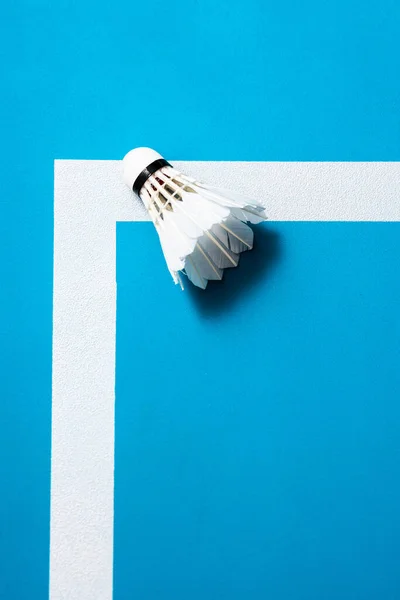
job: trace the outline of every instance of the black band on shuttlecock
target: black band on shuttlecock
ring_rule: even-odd
[[[141,190],[147,179],[157,171],[162,168],[168,166],[172,166],[165,159],[161,158],[154,161],[145,168],[139,175],[136,179],[134,183],[132,188],[134,193],[139,196]]]

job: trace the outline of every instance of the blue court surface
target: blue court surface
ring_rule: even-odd
[[[133,598],[198,599],[285,598],[308,599],[399,598],[400,512],[399,450],[400,328],[393,308],[400,303],[400,277],[396,277],[392,267],[400,253],[400,224],[342,223],[282,223],[258,228],[254,252],[244,256],[238,271],[229,271],[223,284],[211,283],[206,293],[195,289],[185,294],[170,284],[152,224],[118,224],[118,273],[114,583],[114,600]],[[147,249],[138,256],[137,247]]]
[[[192,290],[182,295],[171,283],[150,224],[118,225],[117,375],[114,582],[114,599],[237,598],[283,600],[330,598],[395,600],[399,599],[399,397],[399,224],[272,223],[258,232],[258,249],[243,259],[243,267],[204,297]],[[397,0],[318,2],[230,1],[119,2],[19,0],[3,5],[0,27],[2,164],[0,295],[0,457],[0,600],[41,600],[48,596],[50,504],[53,235],[53,162],[55,158],[119,159],[133,146],[150,145],[172,160],[399,161],[400,55],[398,40],[400,5]],[[140,244],[148,250],[137,256]]]

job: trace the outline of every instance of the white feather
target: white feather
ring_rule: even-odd
[[[174,281],[183,287],[180,273],[184,273],[195,286],[205,289],[209,280],[222,280],[224,269],[237,266],[241,253],[253,248],[253,231],[246,223],[258,223],[266,219],[264,207],[255,203],[232,192],[226,192],[199,183],[170,167],[164,167],[148,179],[141,191],[141,196],[159,234],[161,244],[167,264]]]
[[[252,249],[253,245],[253,239],[254,235],[252,229],[247,225],[231,214],[230,217],[220,224],[214,225],[212,229],[219,239],[235,253],[240,253],[249,249]]]
[[[168,248],[180,258],[183,258],[192,252],[197,242],[197,238],[188,236],[185,231],[179,228],[177,222],[174,217],[169,214],[164,216],[164,220],[156,227],[160,236]]]
[[[205,289],[207,285],[208,281],[205,277],[202,277],[199,271],[197,266],[191,256],[187,256],[185,263],[185,271],[188,277],[192,282],[196,286]]]
[[[216,188],[203,183],[196,182],[193,187],[198,188],[198,193],[203,194],[208,194],[210,198],[212,197],[216,198],[218,202],[222,202],[224,206],[227,201],[230,206],[235,205],[242,208],[247,207],[254,209],[258,212],[261,211],[265,211],[265,208],[251,199],[246,197],[231,190],[227,190],[220,188]]]
[[[228,246],[223,243],[214,233],[212,230],[206,232],[202,239],[203,240],[203,244],[207,253],[214,262],[219,268],[227,268],[236,267],[239,261],[239,256],[230,250]]]
[[[199,241],[190,257],[194,264],[198,273],[204,278],[208,280],[221,280],[223,276],[223,270],[217,267],[208,254]]]
[[[199,187],[196,185],[201,195],[217,204],[227,207],[230,207],[231,212],[239,219],[243,221],[248,221],[253,224],[257,224],[267,219],[264,207],[251,202],[248,198],[243,198],[239,195],[229,191],[227,191],[225,196],[222,195],[222,191],[213,189],[214,188]]]

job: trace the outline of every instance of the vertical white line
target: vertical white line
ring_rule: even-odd
[[[50,575],[50,599],[69,598],[84,600],[112,600],[114,448],[115,327],[116,319],[116,217],[136,219],[138,215],[129,193],[120,182],[115,163],[57,161],[55,166],[54,249],[52,452]],[[100,170],[101,184],[98,179]]]

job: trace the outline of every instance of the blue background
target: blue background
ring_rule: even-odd
[[[400,223],[281,223],[257,228],[254,252],[244,255],[240,267],[227,273],[223,283],[210,283],[206,293],[189,287],[185,294],[171,284],[152,224],[118,224],[117,280],[118,284],[117,338],[114,599],[279,599],[314,600],[400,598],[400,491],[399,468],[400,444],[400,324],[397,312],[400,301],[400,279],[394,269],[400,253]]]
[[[0,598],[45,598],[48,586],[51,389],[52,222],[53,212],[53,158],[118,159],[134,145],[151,145],[171,159],[294,160],[400,160],[399,134],[400,64],[398,37],[400,6],[396,0],[368,4],[358,1],[329,3],[313,1],[300,2],[238,1],[225,2],[117,2],[19,0],[5,3],[0,21],[1,91],[1,148],[2,182],[0,231],[1,333],[0,476],[3,483],[0,502]],[[393,364],[390,338],[398,317],[388,289],[382,284],[376,310],[385,309],[392,326],[382,330],[380,342],[385,358],[381,365]],[[380,448],[380,459],[393,460],[389,444]],[[380,260],[397,278],[397,263]],[[357,246],[359,231],[354,225],[352,253]],[[395,424],[397,413],[388,413],[387,418]],[[171,292],[160,281],[160,294]],[[363,587],[357,594],[364,598],[368,593]],[[368,343],[356,352],[367,353]],[[388,475],[396,476],[392,462]],[[385,365],[380,376],[386,382]],[[360,275],[353,273],[355,287]],[[392,389],[388,402],[398,390]],[[268,301],[261,296],[259,306]],[[124,573],[116,563],[116,573]]]

